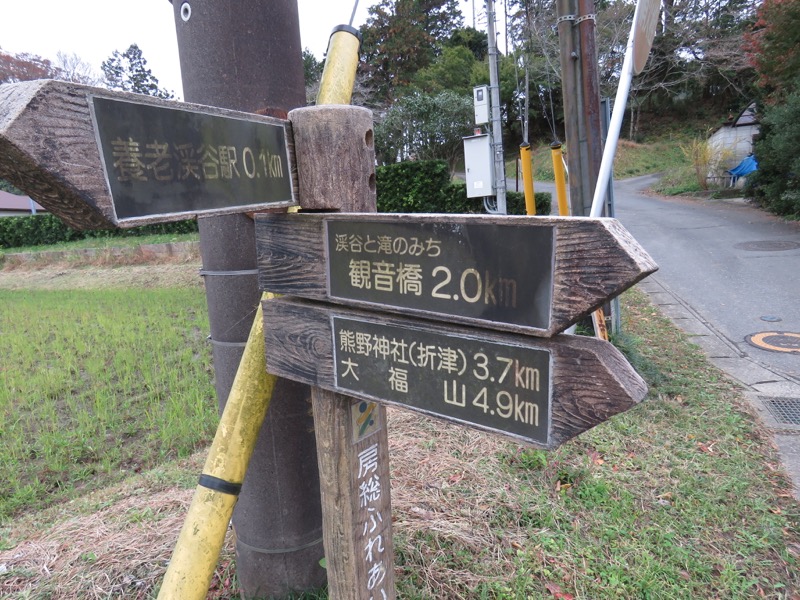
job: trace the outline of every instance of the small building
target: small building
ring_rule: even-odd
[[[0,217],[15,216],[24,216],[46,212],[48,211],[29,197],[13,194],[0,189]]]
[[[759,130],[759,124],[756,109],[756,103],[752,102],[735,118],[731,119],[712,133],[708,141],[712,156],[709,166],[709,181],[728,187],[731,183],[731,177],[728,171],[734,168],[753,152],[753,141]],[[741,178],[737,183],[737,187],[744,184]]]

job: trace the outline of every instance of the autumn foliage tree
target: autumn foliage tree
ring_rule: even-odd
[[[746,37],[746,50],[751,62],[758,75],[758,84],[769,101],[776,102],[785,97],[800,85],[800,3],[796,0],[764,0],[757,12],[757,20],[753,29]]]
[[[755,143],[754,150],[759,166],[758,171],[748,178],[747,192],[763,206],[779,214],[800,217],[800,99],[800,3],[796,0],[764,0],[757,13],[758,18],[752,32],[747,37],[746,49],[758,76],[758,84],[763,94],[761,117],[761,131]]]
[[[48,60],[34,54],[29,53],[9,54],[0,50],[0,83],[14,83],[42,79],[53,79],[58,77],[58,69]]]

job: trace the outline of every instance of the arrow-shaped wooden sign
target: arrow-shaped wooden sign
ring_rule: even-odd
[[[287,215],[258,215],[256,229],[261,289],[275,293],[420,316],[540,336],[549,336],[562,331],[658,268],[652,259],[615,219],[441,215],[309,214]]]
[[[138,94],[125,93],[52,80],[41,80],[0,86],[0,174],[73,227],[80,229],[123,227],[178,220],[197,215],[242,212],[296,204],[288,146],[288,121],[211,107],[168,101]]]
[[[277,375],[361,399],[393,404],[486,430],[502,433],[549,450],[642,401],[648,387],[612,344],[585,336],[562,335],[549,339],[449,326],[417,319],[374,313],[292,299],[282,299],[263,302],[268,371]]]

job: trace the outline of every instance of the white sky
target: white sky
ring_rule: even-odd
[[[100,66],[115,50],[124,51],[133,43],[138,44],[149,66],[161,86],[181,96],[181,80],[173,10],[168,0],[0,0],[0,49],[8,53],[28,52],[55,61],[57,52],[75,53],[101,74]],[[309,48],[319,59],[323,57],[332,27],[342,23],[348,23],[353,9],[354,0],[298,0],[302,46]],[[482,0],[460,0],[465,25],[473,25],[473,1],[479,14],[483,10]],[[360,0],[353,25],[357,27],[364,23],[369,15],[367,9],[377,0]],[[477,28],[485,31],[485,17],[478,16]],[[498,21],[503,18],[501,2],[497,2]]]

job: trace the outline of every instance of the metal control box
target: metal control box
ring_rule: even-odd
[[[483,85],[485,86],[478,86],[473,88],[474,112],[475,120],[475,124],[480,125],[485,124],[490,122],[489,86]]]
[[[490,134],[483,134],[463,138],[464,143],[467,198],[473,198],[495,196],[494,160],[492,150]]]

